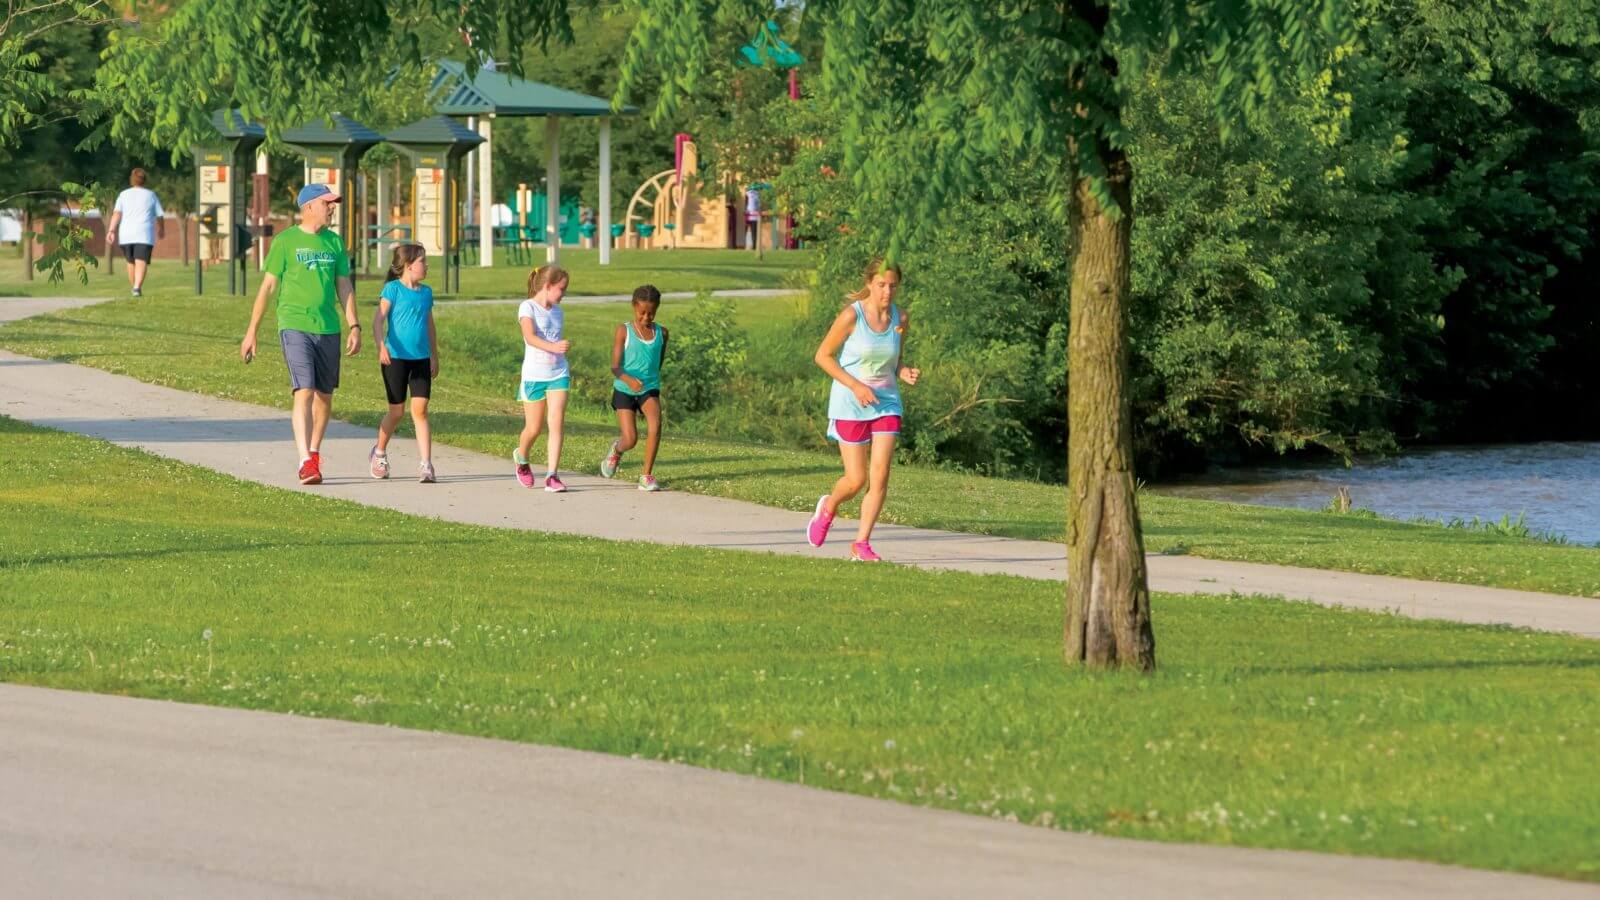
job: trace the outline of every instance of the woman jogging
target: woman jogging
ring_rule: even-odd
[[[882,561],[869,544],[871,533],[885,502],[893,454],[903,412],[897,379],[914,386],[921,371],[902,364],[904,341],[909,331],[909,316],[892,301],[902,276],[898,267],[876,259],[865,269],[865,287],[849,297],[853,301],[838,314],[815,354],[815,362],[833,379],[830,396],[828,436],[839,444],[844,471],[829,494],[820,498],[807,528],[807,541],[814,547],[823,544],[839,506],[867,488],[855,541],[851,545],[851,559],[866,562]]]

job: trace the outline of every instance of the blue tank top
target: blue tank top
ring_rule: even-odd
[[[873,331],[869,326],[862,302],[853,303],[856,314],[856,324],[841,349],[838,361],[846,372],[872,389],[878,397],[878,403],[864,407],[856,399],[852,391],[836,380],[832,382],[829,403],[829,418],[834,420],[859,421],[903,414],[897,378],[901,348],[900,312],[897,306],[891,306],[889,326],[882,332]]]
[[[614,379],[614,389],[633,396],[640,396],[652,390],[660,390],[660,370],[663,346],[662,329],[659,324],[654,326],[654,337],[650,342],[639,339],[631,322],[624,324],[626,339],[621,367],[622,371],[641,381],[642,389],[637,395],[619,378]]]

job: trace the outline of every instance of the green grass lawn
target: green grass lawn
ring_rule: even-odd
[[[571,292],[578,294],[607,294],[630,293],[641,283],[653,283],[663,291],[694,291],[703,289],[786,288],[802,285],[815,260],[811,251],[768,252],[759,262],[753,252],[733,250],[614,250],[611,265],[600,267],[596,250],[562,249],[560,264],[571,272]],[[0,296],[124,296],[129,292],[124,261],[118,255],[113,273],[107,274],[102,253],[100,268],[92,272],[87,286],[70,276],[64,283],[52,285],[38,273],[33,281],[24,280],[20,258],[0,257]],[[465,298],[526,297],[526,282],[531,266],[502,264],[488,270],[469,265],[463,268],[459,295],[443,291],[442,272],[436,259],[430,259],[438,295]],[[156,259],[144,287],[146,295],[194,295],[194,270],[177,259]],[[221,265],[207,268],[204,280],[206,296],[227,297],[228,271]],[[358,298],[375,297],[386,262],[372,281],[363,277],[357,284]],[[247,277],[252,296],[260,281],[260,274],[252,270]],[[534,266],[543,262],[542,249],[536,255]]]
[[[1151,551],[1179,550],[1203,557],[1298,565],[1600,597],[1600,550],[1552,545],[1486,533],[1347,516],[1146,495],[1141,498],[1147,546]],[[269,322],[263,329],[260,361],[246,368],[237,360],[237,343],[248,318],[247,301],[161,296],[88,308],[0,326],[0,345],[13,351],[89,365],[186,390],[281,407],[288,406],[285,376]],[[433,389],[436,438],[445,443],[500,455],[510,452],[522,414],[512,397],[520,352],[512,305],[445,307],[439,313],[444,371]],[[809,510],[838,472],[837,455],[823,445],[819,417],[815,449],[794,449],[672,430],[671,418],[657,471],[668,488],[740,499],[797,510]],[[884,520],[904,524],[1057,541],[1064,533],[1065,497],[1060,487],[1030,482],[977,477],[929,467],[900,466],[896,473]],[[566,468],[593,472],[614,433],[614,415],[605,405],[610,330],[627,312],[624,304],[574,304],[567,309],[578,392],[569,416]],[[376,359],[370,348],[346,367],[335,410],[340,418],[375,427],[384,409]],[[739,302],[738,319],[760,343],[793,317],[791,300],[763,299]],[[793,398],[796,406],[823,409],[826,384],[819,375],[814,397]],[[662,321],[671,327],[673,303],[663,307]],[[626,461],[625,474],[636,470],[637,456]]]
[[[1599,881],[1600,781],[1592,776],[1600,734],[1600,643],[1544,634],[1426,622],[1263,599],[1158,595],[1153,600],[1161,666],[1154,675],[1090,675],[1060,665],[1060,585],[1015,579],[598,540],[456,525],[260,486],[122,448],[0,419],[8,476],[0,488],[0,518],[29,524],[0,543],[0,677],[7,681],[390,724],[644,756],[1043,825],[1133,837],[1407,857]]]

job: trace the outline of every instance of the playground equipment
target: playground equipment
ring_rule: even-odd
[[[217,135],[215,140],[195,147],[197,204],[199,222],[216,248],[211,256],[228,262],[230,294],[247,292],[244,265],[249,244],[247,231],[242,243],[238,234],[245,224],[249,181],[245,176],[251,171],[254,151],[265,139],[265,129],[247,121],[235,110],[217,110],[211,116]],[[196,294],[203,293],[204,262],[205,254],[197,252],[195,271]]]
[[[726,174],[710,192],[700,176],[697,147],[688,133],[675,136],[675,167],[648,178],[633,195],[618,233],[630,247],[705,247],[728,248],[753,244],[757,252],[781,246],[793,247],[794,217],[785,217],[780,228],[779,218],[771,215],[771,185],[763,183],[746,186],[736,207],[729,199],[734,194],[735,178]],[[760,26],[751,42],[739,49],[742,62],[760,69],[770,63],[777,69],[789,69],[789,96],[793,101],[800,98],[797,68],[804,63],[804,58],[779,37],[779,24],[769,19]],[[760,226],[763,219],[771,223],[766,235]]]
[[[701,177],[696,144],[689,134],[676,135],[676,166],[648,178],[633,195],[621,224],[624,246],[636,248],[732,248],[740,245],[744,235],[744,212],[742,202],[736,207],[729,199],[735,183],[732,176],[724,176],[715,186],[708,186]],[[775,221],[772,228],[757,238],[766,249],[783,246],[783,238]]]

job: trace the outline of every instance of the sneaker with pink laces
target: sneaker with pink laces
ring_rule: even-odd
[[[607,479],[614,477],[623,456],[618,448],[618,442],[614,441],[610,446],[609,452],[600,465],[600,474]]]
[[[851,544],[851,559],[854,561],[869,562],[881,562],[882,558],[876,553],[867,541],[858,541]]]
[[[567,487],[555,473],[551,473],[546,476],[544,487],[545,492],[559,493],[567,491]]]
[[[806,531],[807,541],[814,547],[822,547],[834,518],[834,514],[826,510],[826,503],[829,497],[825,495],[818,500],[813,516],[809,522]]]
[[[516,472],[516,476],[522,486],[532,489],[535,485],[535,480],[530,463],[522,461],[518,461],[514,452],[513,457]]]
[[[642,492],[658,492],[662,490],[659,484],[653,476],[647,474],[640,477],[638,483],[638,490]]]
[[[420,464],[419,471],[419,482],[426,484],[436,483],[437,478],[436,473],[431,461],[425,461]]]
[[[390,465],[387,455],[383,453],[374,445],[369,454],[369,469],[371,477],[375,479],[388,479],[390,472]]]

